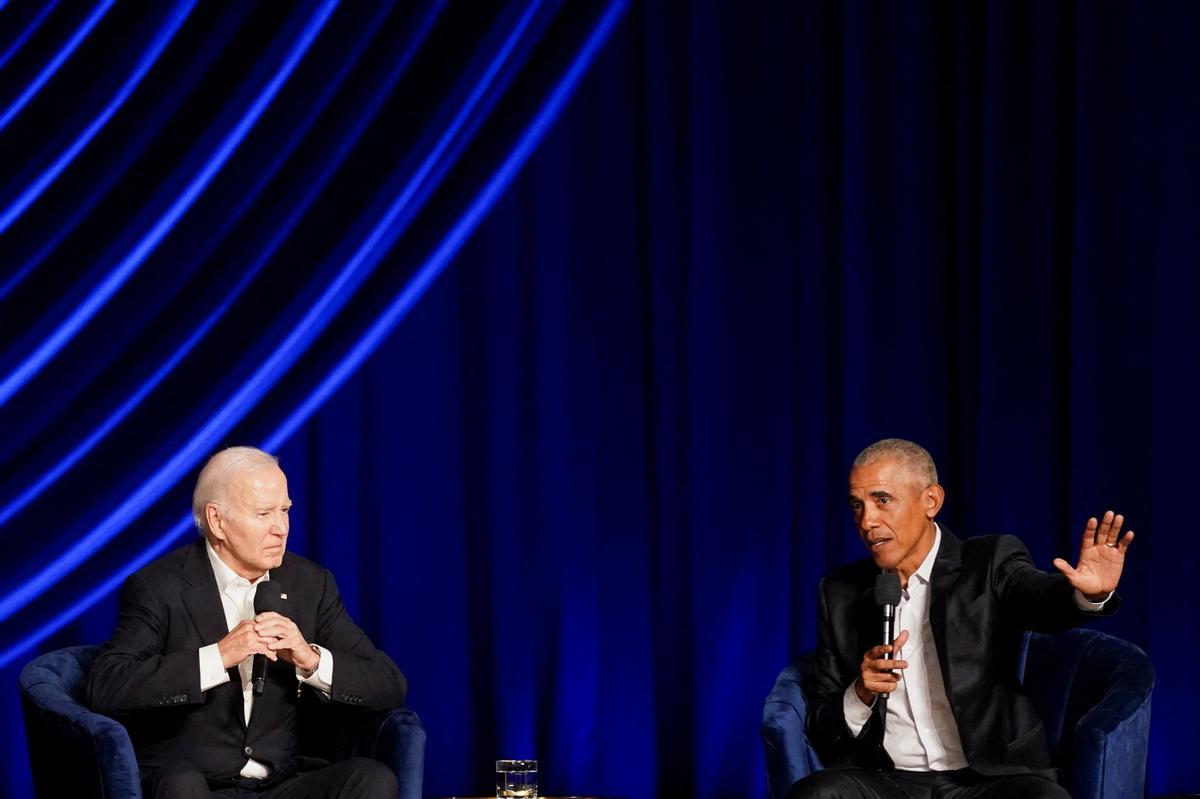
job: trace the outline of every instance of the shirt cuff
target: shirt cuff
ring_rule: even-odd
[[[843,705],[845,721],[852,734],[857,737],[870,718],[873,705],[864,705],[856,693],[853,683],[844,691],[843,700]]]
[[[215,643],[199,648],[200,691],[203,692],[229,681],[229,676],[223,664],[219,649],[219,644]]]
[[[1112,598],[1114,592],[1110,592],[1104,599],[1097,603],[1088,600],[1077,588],[1074,593],[1075,602],[1078,608],[1083,611],[1092,613],[1101,611],[1106,603]]]
[[[313,646],[320,651],[320,659],[317,669],[310,674],[304,670],[296,667],[296,676],[299,683],[309,685],[331,697],[332,687],[333,660],[331,651],[314,644]]]

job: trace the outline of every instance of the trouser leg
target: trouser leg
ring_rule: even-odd
[[[846,768],[842,769],[828,769],[816,772],[794,784],[789,791],[787,799],[929,799],[931,795],[921,784],[913,784],[903,776],[871,769]]]
[[[388,766],[370,758],[350,758],[313,771],[301,773],[259,794],[264,799],[395,799],[398,789],[396,777]]]

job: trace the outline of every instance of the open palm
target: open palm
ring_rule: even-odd
[[[1125,518],[1109,509],[1099,521],[1094,517],[1088,519],[1083,535],[1078,562],[1074,567],[1061,558],[1055,558],[1053,565],[1066,576],[1071,585],[1090,600],[1099,601],[1116,589],[1123,569],[1125,555],[1134,537],[1133,531],[1129,531],[1122,537],[1120,532]]]

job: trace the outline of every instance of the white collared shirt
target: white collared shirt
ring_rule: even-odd
[[[221,559],[206,539],[205,546],[213,569],[222,603],[227,626],[230,631],[242,620],[254,618],[254,597],[259,583],[269,580],[269,571],[253,583],[238,575]],[[223,664],[218,643],[199,648],[200,688],[203,692],[229,681],[229,676]],[[332,684],[332,654],[321,647],[320,663],[316,671],[309,675],[297,667],[296,674],[298,682],[308,684],[329,696]],[[238,669],[241,680],[245,723],[249,725],[254,699],[252,681],[253,655],[239,663]],[[240,773],[244,777],[262,779],[270,775],[269,767],[252,759],[248,759]]]
[[[930,551],[916,572],[911,576],[898,604],[895,630],[909,630],[909,639],[903,649],[892,657],[908,661],[907,669],[899,670],[900,680],[887,699],[884,746],[897,769],[916,771],[940,771],[960,769],[968,766],[956,721],[949,705],[929,618],[930,598],[930,578],[942,538],[940,527],[935,524],[935,539]],[[846,722],[852,734],[858,735],[870,717],[871,708],[859,699],[852,683],[844,694],[843,706]],[[1092,603],[1075,591],[1075,601],[1082,611],[1096,612],[1103,608],[1104,602]]]

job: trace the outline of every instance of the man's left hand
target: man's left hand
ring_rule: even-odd
[[[280,655],[283,659],[297,667],[312,672],[319,662],[319,657],[309,645],[292,620],[274,611],[258,614],[255,618],[255,631],[262,637],[275,639],[267,646]]]
[[[1061,558],[1054,559],[1053,564],[1084,597],[1093,602],[1102,601],[1116,589],[1122,572],[1126,552],[1134,537],[1133,531],[1129,531],[1122,537],[1120,532],[1125,518],[1109,509],[1099,521],[1094,517],[1090,518],[1085,526],[1078,563],[1074,568]]]

